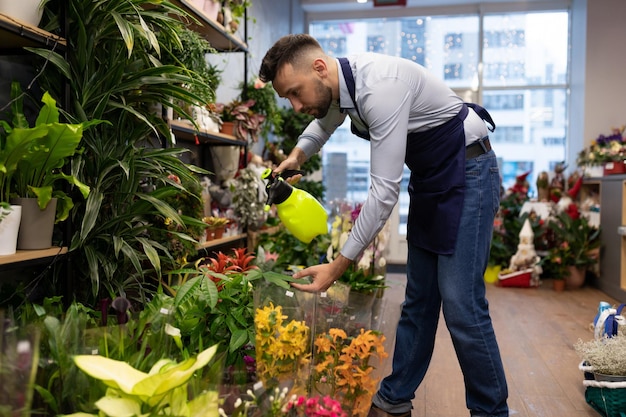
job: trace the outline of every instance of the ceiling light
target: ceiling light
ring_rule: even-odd
[[[357,0],[357,3],[362,3],[360,4],[364,3],[367,3],[367,0]]]

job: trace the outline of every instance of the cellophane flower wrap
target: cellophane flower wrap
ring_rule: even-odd
[[[348,285],[338,282],[325,293],[313,294],[269,284],[260,286],[255,291],[255,313],[257,374],[267,390],[287,390],[285,397],[297,402],[295,398],[299,396],[301,402],[315,398],[319,399],[330,398],[338,402],[347,416],[366,417],[374,393],[383,374],[385,361],[392,347],[399,310],[399,303],[396,309],[386,309],[384,300],[374,294],[354,293]],[[380,330],[384,327],[392,332],[390,339]],[[387,315],[389,321],[381,317],[386,311],[393,313]],[[316,415],[342,415],[336,414],[311,414]]]

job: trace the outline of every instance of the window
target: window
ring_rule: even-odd
[[[329,45],[328,53],[338,56],[369,51],[405,57],[423,65],[441,78],[465,100],[477,102],[488,109],[497,125],[496,132],[489,134],[500,162],[503,185],[506,189],[512,185],[517,175],[530,171],[528,179],[534,194],[536,177],[542,171],[552,172],[555,163],[564,160],[567,132],[568,86],[568,58],[569,12],[565,10],[550,12],[529,12],[477,15],[413,16],[352,20],[311,22],[308,31],[324,45]],[[351,135],[347,121],[324,147],[324,179],[327,190],[335,189],[339,176],[331,175],[337,152],[343,155],[341,162],[346,172],[344,194],[332,194],[333,198],[352,199],[357,202],[366,198],[369,179],[369,143]],[[408,209],[407,189],[409,174],[405,169],[399,202],[400,223],[398,233],[405,234]],[[483,38],[478,37],[482,24]]]

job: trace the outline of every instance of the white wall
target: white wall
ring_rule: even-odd
[[[242,39],[246,39],[249,51],[247,55],[248,65],[247,77],[250,82],[256,76],[264,54],[278,38],[284,35],[303,31],[304,13],[300,5],[300,0],[252,0],[252,7],[248,10],[247,39],[244,32],[244,28],[241,24],[236,34]],[[224,53],[210,56],[209,60],[213,64],[224,70],[222,82],[217,91],[217,101],[225,103],[237,97],[241,91],[240,86],[244,78],[244,53]]]
[[[584,101],[584,140],[586,145],[600,134],[610,133],[611,127],[619,127],[626,123],[626,49],[624,44],[626,40],[626,0],[587,0],[587,9],[586,54]]]

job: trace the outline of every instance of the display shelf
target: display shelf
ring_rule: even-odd
[[[7,50],[26,47],[45,47],[59,51],[66,50],[66,40],[61,37],[7,15],[0,13],[0,50]]]
[[[211,19],[193,4],[189,1],[185,0],[172,0],[173,4],[181,8],[187,12],[201,24],[190,22],[190,28],[205,37],[210,43],[212,47],[221,52],[247,52],[247,44],[238,37],[230,33],[219,23]]]
[[[247,146],[246,142],[238,139],[233,136],[224,134],[219,132],[212,132],[199,130],[195,129],[190,122],[179,120],[173,120],[169,122],[173,133],[177,139],[201,144],[222,145],[226,145]]]
[[[247,246],[249,252],[255,252],[257,248],[261,235],[266,234],[272,235],[279,232],[283,226],[278,224],[277,226],[273,226],[258,230],[248,232],[248,239]]]
[[[19,263],[29,261],[43,261],[47,258],[65,254],[69,251],[67,247],[52,247],[48,249],[36,250],[18,250],[15,254],[9,255],[0,255],[0,265],[6,265]]]
[[[197,246],[198,250],[203,250],[209,249],[227,244],[241,240],[247,239],[247,233],[242,233],[236,235],[228,236],[217,239],[210,240],[200,244]]]

